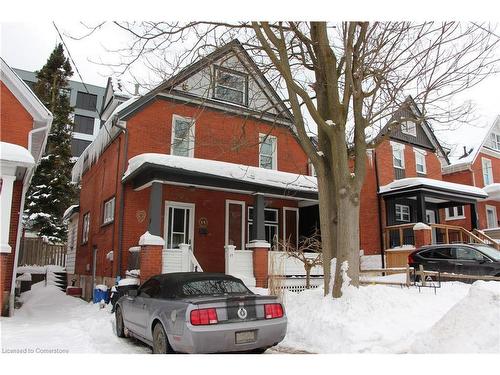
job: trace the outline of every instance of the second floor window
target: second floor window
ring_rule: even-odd
[[[171,154],[173,155],[189,157],[194,157],[195,128],[195,121],[191,118],[183,117],[175,115],[174,114],[172,124],[172,143]]]
[[[87,243],[89,238],[90,222],[90,213],[88,212],[83,216],[82,233],[82,244],[83,244]]]
[[[490,159],[482,158],[482,166],[483,174],[484,186],[489,185],[493,183],[493,171],[492,162]]]
[[[79,108],[88,110],[92,111],[96,111],[97,109],[97,95],[87,93],[79,91],[78,90],[76,102],[76,107]]]
[[[219,67],[215,67],[215,79],[214,98],[242,105],[247,105],[247,94],[248,80],[246,75],[241,73]]]
[[[273,136],[261,134],[259,136],[260,145],[259,150],[259,167],[267,169],[271,169],[276,170],[277,168],[277,138]]]
[[[404,144],[394,143],[392,144],[393,154],[393,167],[401,169],[405,169],[404,150]]]
[[[420,150],[414,149],[416,165],[416,172],[419,174],[426,174],[426,152],[422,150]]]
[[[114,197],[110,199],[106,201],[105,201],[104,205],[103,214],[103,224],[107,224],[113,222],[114,218],[115,201],[115,197]]]

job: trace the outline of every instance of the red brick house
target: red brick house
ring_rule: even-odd
[[[294,242],[319,225],[316,179],[311,175],[307,157],[294,136],[293,119],[287,107],[238,41],[233,41],[194,63],[144,96],[130,98],[116,97],[109,86],[103,105],[106,109],[105,122],[97,138],[81,155],[73,170],[74,180],[82,183],[79,207],[71,211],[78,226],[76,250],[75,276],[88,299],[93,285],[103,282],[111,286],[116,276],[124,277],[127,270],[139,269],[142,280],[155,273],[195,270],[231,273],[242,277],[248,284],[266,286],[270,261],[280,257],[279,251],[268,251],[276,237]],[[406,122],[396,129],[384,128],[378,136],[379,146],[369,151],[368,172],[361,199],[360,247],[367,254],[381,254],[384,248],[414,243],[412,226],[417,222],[439,223],[440,214],[447,207],[467,204],[473,206],[487,196],[482,189],[442,181],[441,167],[449,163],[445,152],[436,138],[429,124],[416,121]],[[285,273],[289,275],[303,274],[303,265],[286,261]],[[405,117],[420,116],[410,97],[405,108]],[[322,270],[315,270],[312,274],[321,275]]]
[[[488,199],[478,203],[478,228],[495,238],[500,239],[500,121],[500,116],[498,116],[486,133],[484,137],[479,144],[470,148],[464,147],[464,154],[453,163],[443,169],[443,179],[447,181],[456,182],[482,188],[488,193]],[[471,225],[471,217],[469,208],[463,208],[459,207],[458,210],[449,210],[446,214],[445,219],[451,223],[469,228]]]
[[[0,304],[3,315],[12,315],[14,295],[15,273],[19,251],[20,237],[22,233],[22,222],[21,217],[24,207],[25,196],[36,166],[43,153],[52,121],[52,115],[31,90],[0,57],[1,70],[0,95],[0,169],[1,173],[0,186],[1,211],[0,254],[1,271],[0,276]]]

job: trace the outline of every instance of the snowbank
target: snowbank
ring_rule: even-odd
[[[500,283],[494,282],[477,281],[472,285],[467,296],[452,308],[427,331],[417,336],[411,348],[411,352],[420,353],[500,353]]]
[[[433,289],[422,288],[420,294],[417,288],[410,289],[377,285],[356,288],[347,287],[342,298],[334,300],[330,297],[324,297],[322,288],[296,293],[287,292],[284,299],[288,320],[287,335],[281,345],[317,353],[341,353],[356,352],[403,353],[408,352],[417,335],[428,330],[458,302],[467,295],[470,285],[459,283],[444,283],[435,296]]]

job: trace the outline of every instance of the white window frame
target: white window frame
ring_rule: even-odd
[[[392,149],[393,167],[396,168],[405,170],[405,158],[404,153],[405,149],[405,145],[400,143],[395,142],[391,142]],[[402,166],[400,166],[396,165],[395,161],[396,159],[395,154],[396,152],[400,152],[401,158],[401,162]]]
[[[84,244],[88,243],[90,227],[90,211],[83,215],[82,226],[82,239],[81,243]]]
[[[229,245],[229,208],[230,204],[238,205],[242,205],[242,225],[241,230],[242,234],[241,237],[242,239],[241,248],[236,247],[236,250],[245,250],[245,230],[246,216],[245,201],[229,200],[227,198],[225,205],[225,246]]]
[[[264,169],[261,164],[262,148],[262,144],[264,140],[271,140],[273,143],[273,154],[271,155],[272,165],[270,170],[277,170],[277,157],[278,149],[277,151],[278,146],[277,137],[272,135],[259,133],[259,167]],[[264,156],[268,156],[270,155],[266,155]]]
[[[189,129],[188,150],[188,157],[194,157],[195,137],[195,133],[196,123],[194,118],[177,115],[173,114],[172,120],[171,133],[171,147],[170,154],[175,156],[174,152],[175,140],[180,138],[175,136],[175,124],[176,120],[190,121],[192,124]]]
[[[493,173],[493,168],[491,159],[486,158],[482,157],[482,167],[483,181],[485,186],[492,184],[494,182]]]
[[[414,147],[415,161],[416,172],[422,174],[427,174],[426,163],[426,157],[427,153],[426,151],[415,148]],[[419,165],[422,165],[423,169],[422,171],[419,171],[418,168]],[[419,164],[419,157],[421,157],[423,162],[424,163]]]
[[[218,100],[220,100],[238,105],[247,106],[248,100],[247,96],[248,88],[248,77],[245,73],[241,72],[233,71],[229,69],[223,67],[215,66],[214,64],[214,88],[213,97]],[[218,72],[222,72],[226,74],[242,78],[244,81],[244,86],[242,91],[239,90],[233,87],[223,85],[218,83]],[[242,93],[242,102],[233,101],[226,98],[222,98],[217,96],[217,87],[222,87],[229,90],[240,92]]]
[[[491,144],[492,148],[498,151],[500,151],[500,133],[498,133],[492,132],[490,136],[491,138]]]
[[[312,162],[310,161],[308,161],[309,173],[309,175],[313,177],[317,177],[317,174],[314,166]]]
[[[416,129],[417,125],[414,121],[411,120],[407,120],[402,122],[400,127],[402,133],[416,137],[417,133]]]
[[[459,215],[458,212],[458,207],[456,206],[454,207],[447,207],[445,210],[445,220],[459,220],[464,219],[466,218],[465,213],[465,208],[464,206],[460,206],[462,207],[462,215]],[[449,209],[452,208],[453,210],[453,215],[450,215],[449,213]]]
[[[115,202],[115,198],[113,195],[113,197],[109,199],[104,202],[103,213],[103,224],[107,224],[113,222],[114,220]]]
[[[276,233],[279,239],[279,209],[275,208],[264,208],[264,211],[272,211],[276,212],[276,221],[268,221],[264,219],[264,223],[265,227],[267,226],[271,226],[276,227]],[[253,218],[251,214],[250,216],[250,209],[254,209],[254,206],[247,206],[247,224],[248,238],[250,239],[251,235],[250,228],[250,224],[254,223],[253,222]]]
[[[195,235],[194,231],[195,215],[196,214],[195,209],[195,204],[191,203],[171,201],[165,201],[164,222],[164,236],[165,248],[166,250],[171,241],[168,237],[168,229],[170,224],[169,221],[169,209],[170,207],[174,208],[187,209],[191,210],[189,221],[189,229],[190,233],[186,242],[191,244],[191,250],[194,254],[194,247]]]
[[[405,222],[410,222],[411,220],[411,211],[410,206],[401,204],[395,204],[395,219],[396,221]],[[403,209],[407,209],[409,211],[405,214],[403,211]],[[405,215],[409,216],[407,220],[403,219]],[[399,212],[398,214],[398,210],[399,208]]]
[[[486,219],[487,223],[486,224],[487,228],[494,228],[498,227],[498,220],[497,211],[495,206],[487,205],[485,205]],[[493,212],[494,216],[494,223],[490,223],[488,219],[488,211],[490,210]],[[490,225],[493,224],[493,226]]]
[[[298,246],[299,234],[299,208],[291,207],[283,207],[283,243],[286,243],[287,238],[286,237],[286,212],[288,211],[292,211],[296,212],[296,243]]]

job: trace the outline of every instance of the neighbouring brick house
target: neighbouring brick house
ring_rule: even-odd
[[[0,304],[3,315],[12,315],[13,309],[15,274],[17,259],[22,231],[22,213],[24,209],[25,196],[36,166],[43,153],[52,121],[52,115],[31,90],[13,70],[0,58],[1,69],[0,96],[0,169],[1,177],[0,181],[1,215],[0,250]]]
[[[74,277],[84,289],[84,295],[89,299],[93,284],[104,282],[111,286],[117,276],[124,277],[127,270],[139,269],[142,280],[155,273],[195,270],[231,273],[243,278],[250,285],[267,285],[268,266],[277,259],[280,251],[269,251],[276,237],[296,243],[301,235],[307,235],[319,225],[318,200],[316,181],[305,154],[294,136],[293,119],[287,107],[238,41],[233,41],[192,64],[144,96],[136,96],[124,101],[107,89],[104,106],[111,109],[104,118],[105,122],[95,141],[80,156],[73,170],[73,179],[81,183],[80,203],[71,212],[78,228]],[[385,128],[378,135],[376,148],[368,151],[368,172],[361,196],[360,247],[367,254],[381,254],[385,248],[415,243],[412,224],[417,222],[438,223],[444,208],[466,204],[473,206],[486,195],[482,189],[442,181],[441,168],[450,163],[429,124],[418,122],[419,112],[410,97],[400,111],[416,121],[406,121],[395,129]],[[287,263],[285,273],[289,275],[304,274],[302,265]],[[321,275],[322,270],[315,270],[312,274]]]
[[[452,164],[443,168],[443,179],[447,181],[455,182],[483,188],[488,194],[488,199],[478,203],[478,228],[500,240],[500,121],[500,116],[498,116],[486,133],[480,143],[471,147],[464,147],[464,153]],[[458,207],[453,210],[449,209],[446,213],[445,218],[450,223],[470,228],[471,224],[471,217],[469,207]]]

